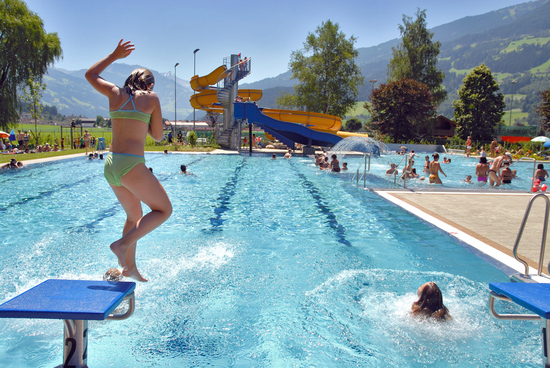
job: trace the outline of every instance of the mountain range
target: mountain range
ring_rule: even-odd
[[[444,85],[448,92],[448,99],[439,108],[440,113],[452,118],[452,102],[464,76],[474,67],[482,63],[490,67],[502,87],[503,92],[526,96],[550,88],[550,80],[547,75],[550,70],[550,0],[538,0],[505,8],[480,15],[467,17],[430,29],[434,34],[433,40],[441,43],[438,67],[446,73]],[[85,70],[70,71],[51,67],[44,77],[47,88],[43,93],[42,103],[56,106],[60,114],[81,116],[93,118],[98,115],[108,116],[107,105],[103,97],[88,84],[84,77]],[[379,45],[358,49],[359,55],[356,62],[361,69],[365,82],[359,93],[359,101],[366,101],[373,87],[386,81],[386,68],[392,56],[392,48],[399,44],[400,39],[394,39]],[[288,71],[279,75],[252,83],[241,83],[239,88],[251,88],[262,89],[264,93],[260,106],[276,107],[276,100],[281,91],[292,92],[295,81],[291,79],[292,73]],[[152,69],[156,79],[155,90],[161,99],[164,118],[173,119],[175,115],[174,108],[175,89],[173,72],[161,73]],[[177,77],[177,119],[188,119],[193,115],[189,99],[193,92],[188,81]],[[106,79],[121,85],[132,70],[141,66],[122,64],[112,64],[103,73]],[[507,83],[513,79],[517,81],[515,85]],[[197,110],[197,117],[202,116]]]

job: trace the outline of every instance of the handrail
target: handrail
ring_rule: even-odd
[[[534,165],[533,168],[532,181],[531,186],[529,190],[529,192],[532,192],[532,188],[534,187],[535,176],[537,161],[535,158],[527,157],[523,157],[518,160],[519,161],[529,161],[533,160]]]
[[[499,299],[499,300],[511,302],[512,300],[505,296],[497,294],[490,290],[489,307],[490,311],[493,316],[497,319],[508,320],[540,320],[541,318],[540,316],[533,314],[500,314],[495,311],[494,307],[495,299]]]
[[[394,181],[394,186],[397,186],[397,177],[398,175],[395,171],[389,178],[388,176],[387,182],[388,184],[392,177],[393,177]],[[405,168],[407,165],[407,160],[409,156],[410,155],[404,155],[404,156],[400,162],[396,166],[396,170],[397,170],[403,161],[405,161]],[[406,187],[406,179],[404,179],[404,185],[403,183],[404,190]],[[404,173],[404,170],[403,171]]]
[[[369,153],[365,153],[363,159],[364,169],[362,177],[364,182],[364,189],[366,186],[366,172],[370,172],[371,154]],[[358,186],[359,179],[360,181],[359,172],[361,165],[360,165],[352,179],[352,182],[355,178],[356,179],[356,183]],[[368,168],[367,165],[367,156],[368,158]]]
[[[526,261],[518,257],[517,252],[518,247],[531,209],[533,203],[537,198],[542,196],[546,202],[546,208],[541,246],[539,258],[538,272],[538,276],[541,276],[542,272],[543,262],[545,250],[547,231],[549,215],[549,210],[550,201],[544,193],[540,193],[533,196],[530,200],[525,213],[514,245],[513,252],[514,258],[524,265],[525,269],[525,275],[527,276],[529,273],[529,266]]]
[[[124,320],[130,317],[133,313],[135,309],[135,295],[133,291],[132,293],[128,295],[123,299],[125,300],[129,300],[129,304],[128,309],[124,314],[111,314],[105,319],[110,320]]]

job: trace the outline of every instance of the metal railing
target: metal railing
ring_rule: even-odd
[[[364,156],[363,160],[359,167],[358,167],[356,172],[352,180],[356,180],[356,183],[358,186],[359,180],[363,179],[363,184],[365,189],[366,185],[366,173],[370,171],[371,155],[370,153],[366,153]],[[364,166],[363,173],[360,179],[359,175],[361,166]]]
[[[533,164],[532,182],[529,191],[531,192],[533,187],[534,187],[535,174],[536,170],[537,162],[535,158],[525,157],[523,157],[518,160],[519,161],[531,161],[532,159],[534,166]]]
[[[387,185],[389,183],[392,178],[393,178],[393,185],[397,187],[399,180],[403,180],[403,188],[406,189],[406,179],[407,177],[406,173],[409,173],[404,170],[402,171],[402,175],[398,180],[398,170],[402,163],[404,163],[404,168],[405,166],[406,168],[409,157],[409,155],[404,155],[404,156],[400,162],[396,166],[396,170],[392,175],[388,177],[387,181]]]
[[[546,208],[543,229],[539,259],[538,272],[538,276],[541,276],[542,272],[546,241],[549,215],[549,209],[550,201],[544,193],[539,193],[541,194],[534,195],[530,200],[523,218],[514,246],[513,250],[513,254],[514,258],[524,265],[525,269],[524,275],[527,276],[529,275],[529,266],[526,261],[520,258],[517,253],[518,247],[528,218],[532,207],[532,205],[537,198],[542,197],[546,202]]]

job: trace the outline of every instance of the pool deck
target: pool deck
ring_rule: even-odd
[[[523,193],[455,192],[427,192],[379,191],[378,194],[435,226],[447,232],[461,241],[476,247],[480,252],[487,253],[491,252],[483,249],[488,247],[497,251],[497,258],[504,259],[518,271],[524,273],[524,266],[514,259],[510,260],[509,257],[513,257],[513,249],[528,203],[535,194]],[[518,249],[518,254],[522,259],[526,259],[529,266],[535,268],[530,270],[531,273],[536,273],[540,253],[546,202],[543,198],[538,198],[533,203]],[[545,255],[543,263],[543,273],[547,274],[546,266],[550,260],[550,250]],[[498,253],[505,254],[503,258]]]

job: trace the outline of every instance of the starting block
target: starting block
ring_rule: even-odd
[[[134,290],[136,286],[134,282],[119,282],[76,280],[67,280],[49,279],[14,298],[0,306],[0,318],[64,319],[64,343],[63,368],[87,368],[88,320],[122,320],[130,317],[133,313],[135,305]],[[123,300],[129,300],[129,308],[126,313],[119,315],[111,314]]]
[[[534,283],[489,283],[490,293],[489,308],[493,316],[498,319],[511,320],[540,320],[542,325],[542,337],[543,345],[542,349],[543,357],[543,367],[550,368],[550,360],[548,355],[550,348],[550,284]],[[494,306],[495,299],[511,302],[513,302],[536,314],[500,314],[495,311]]]

